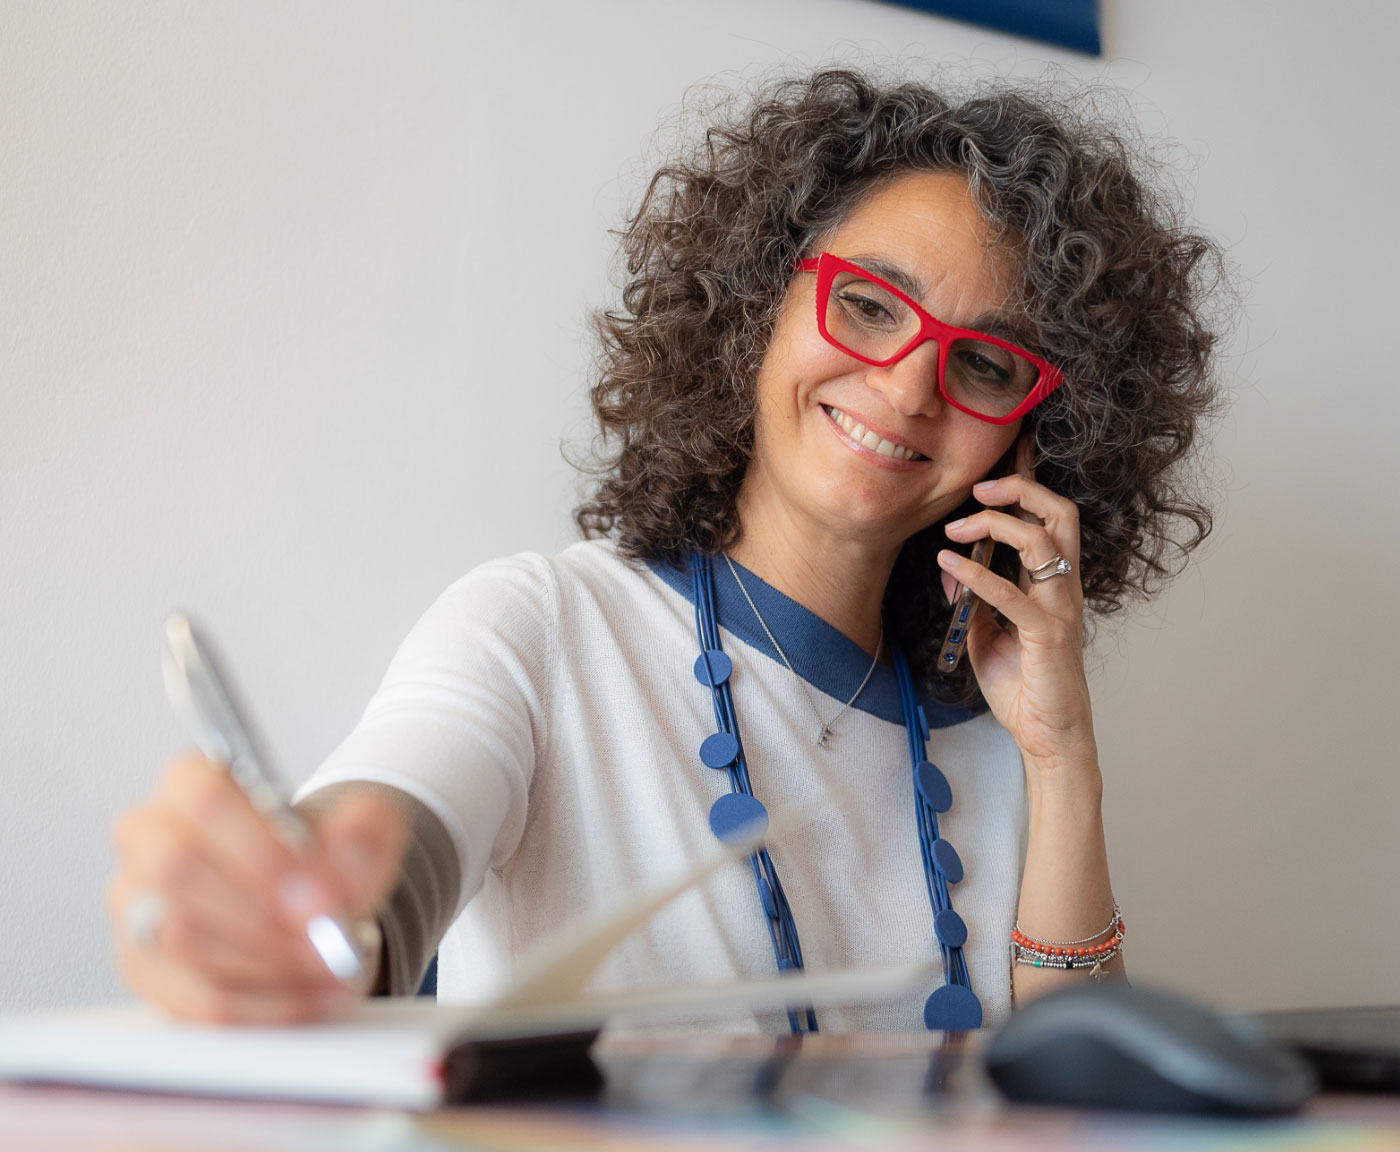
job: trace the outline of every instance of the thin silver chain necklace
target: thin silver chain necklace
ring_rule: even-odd
[[[823,718],[801,675],[797,673],[762,616],[744,584],[732,560],[724,552],[724,557],[731,573],[767,637],[788,669],[796,679],[820,726],[816,742],[817,746],[826,749],[830,738],[835,735],[833,725],[851,706],[865,688],[877,665],[883,646],[883,627],[881,627],[875,655],[862,681],[850,698],[829,721]]]

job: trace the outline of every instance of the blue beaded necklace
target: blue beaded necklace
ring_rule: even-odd
[[[908,664],[899,645],[887,634],[908,736],[918,831],[928,894],[934,917],[934,928],[944,967],[945,983],[931,992],[924,1005],[924,1023],[929,1030],[964,1031],[981,1027],[981,1003],[973,992],[963,950],[967,935],[966,924],[950,905],[949,886],[962,880],[963,866],[954,848],[939,836],[937,816],[952,806],[951,788],[944,774],[926,758],[927,721],[917,698]],[[738,828],[766,818],[766,809],[753,795],[730,683],[733,662],[721,649],[710,556],[693,553],[690,559],[700,652],[694,666],[695,678],[712,692],[717,730],[701,742],[700,759],[707,767],[727,773],[732,791],[715,802],[709,813],[710,828],[721,840]],[[765,847],[749,857],[779,971],[802,970],[803,960],[796,925],[772,859]],[[818,1031],[815,1012],[810,1007],[800,1012],[788,1010],[789,1025],[794,1034]]]

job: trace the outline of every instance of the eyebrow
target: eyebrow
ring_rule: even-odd
[[[847,258],[853,263],[885,280],[913,299],[920,301],[926,296],[927,290],[920,279],[899,266],[873,255],[860,254]],[[994,336],[1023,348],[1030,349],[1030,334],[1023,322],[1005,313],[993,311],[980,315],[966,324],[956,326]]]
[[[851,262],[873,273],[898,288],[907,295],[917,300],[922,300],[928,292],[920,280],[900,267],[875,256],[862,254],[848,258]]]
[[[1016,318],[1002,313],[993,312],[981,315],[965,326],[969,329],[996,337],[1028,351],[1034,351],[1032,344],[1032,335],[1028,327]]]

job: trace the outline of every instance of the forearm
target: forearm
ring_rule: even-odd
[[[1018,913],[1021,930],[1032,938],[1047,941],[1081,940],[1103,931],[1112,919],[1114,906],[1101,813],[1102,784],[1096,761],[1051,767],[1027,764],[1029,815],[1028,840]],[[1013,999],[1019,1005],[1044,992],[1090,979],[1090,969],[1071,970],[1014,963],[1012,974]],[[1125,973],[1121,955],[1101,965],[1100,973],[1120,977]]]

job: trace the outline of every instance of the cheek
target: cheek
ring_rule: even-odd
[[[974,480],[998,478],[1012,473],[1016,470],[1015,449],[1019,434],[1020,422],[1007,428],[981,424],[976,444],[971,453],[972,471],[976,473]]]
[[[775,330],[757,376],[757,397],[761,420],[765,418],[781,422],[797,418],[805,408],[814,403],[813,393],[823,382],[852,371],[852,361],[827,343],[804,329],[811,326],[798,322],[781,323]]]

